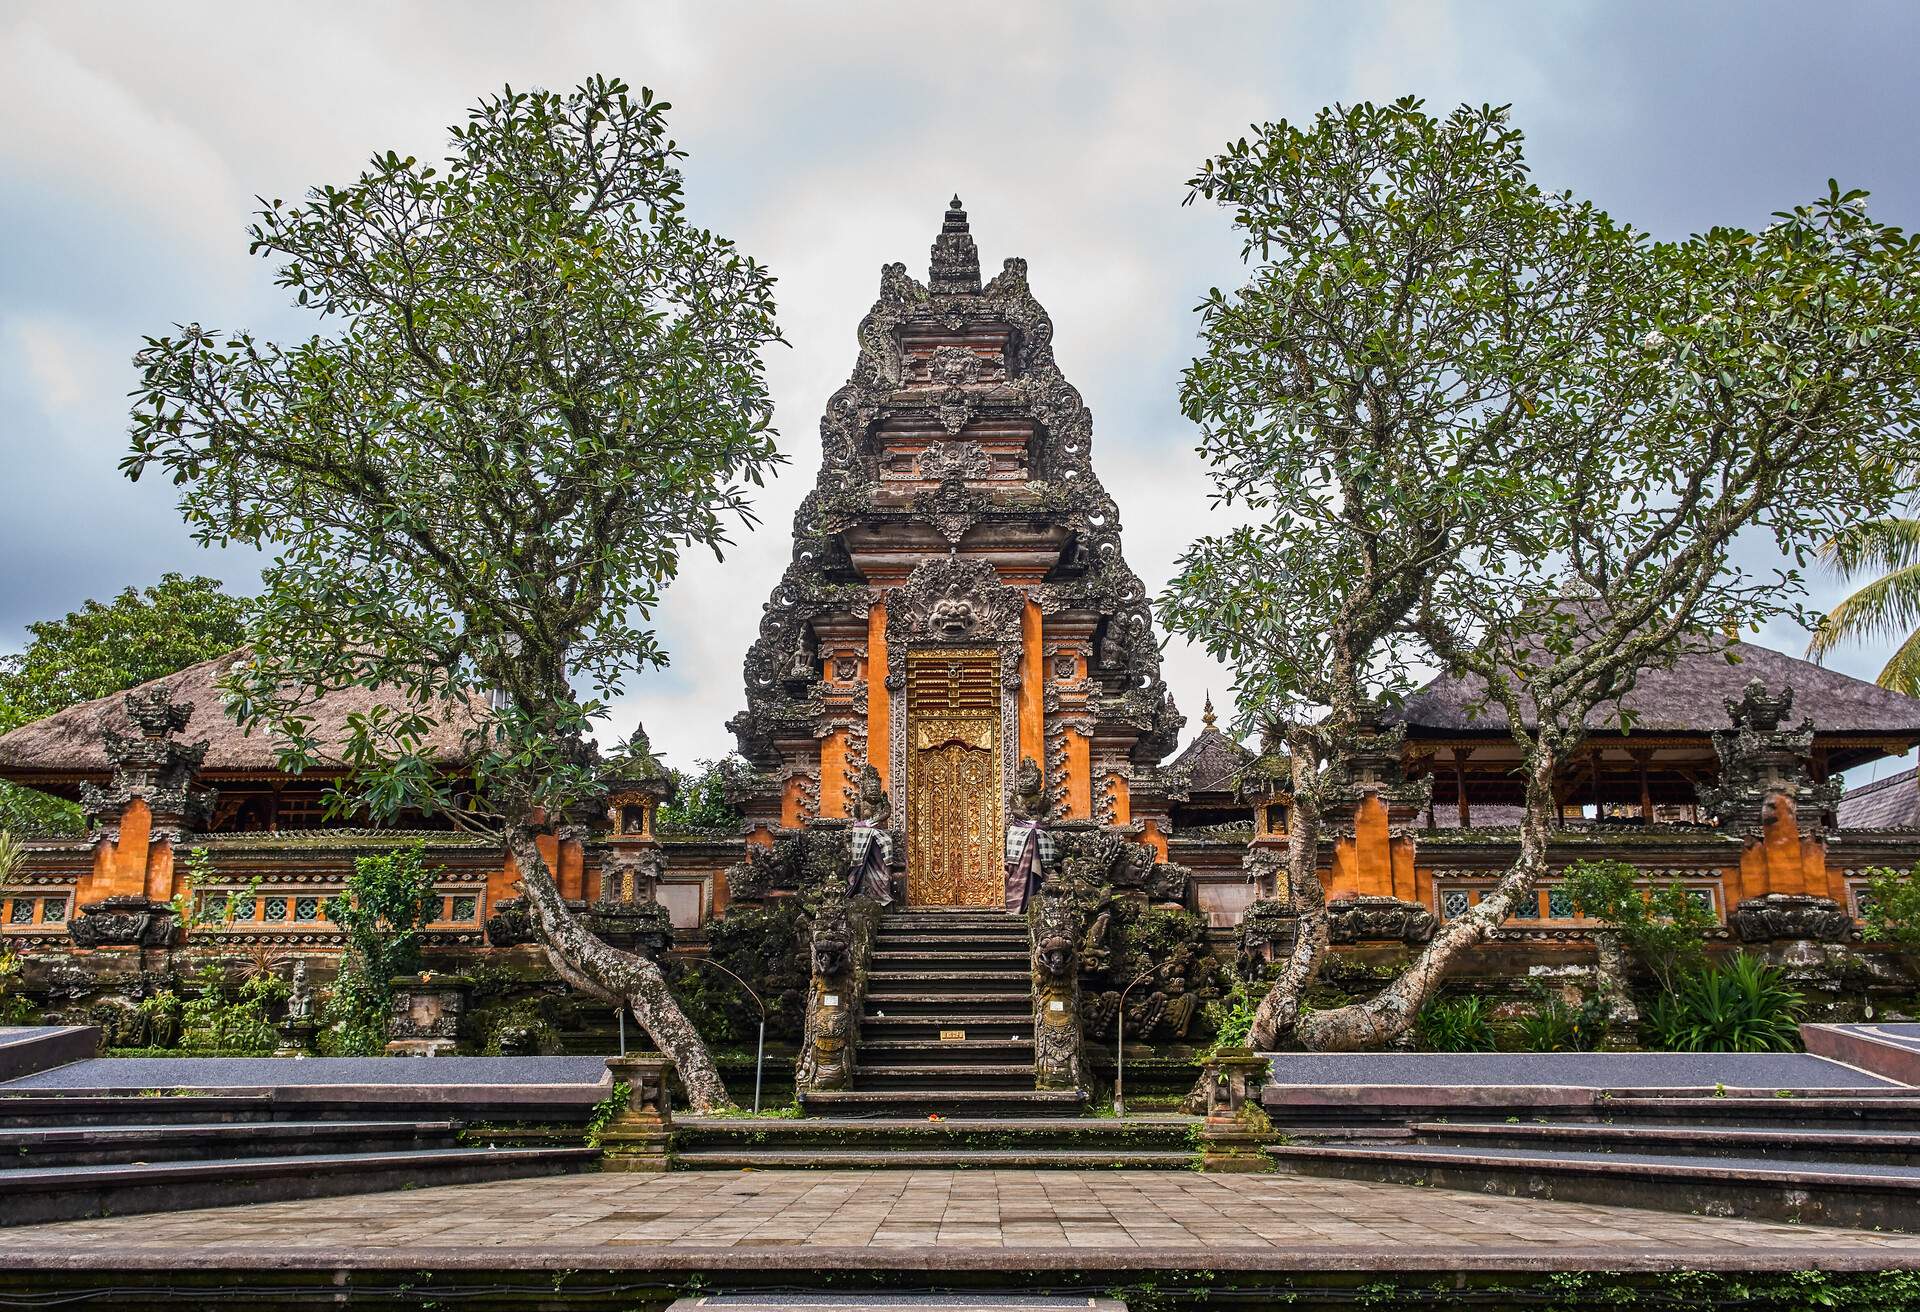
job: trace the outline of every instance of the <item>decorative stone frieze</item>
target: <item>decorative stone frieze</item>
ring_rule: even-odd
[[[176,918],[170,905],[134,895],[112,896],[83,906],[69,922],[68,931],[74,943],[82,948],[127,947],[161,948],[171,943],[176,927]]]
[[[1825,819],[1837,806],[1844,782],[1838,778],[1819,783],[1813,780],[1810,768],[1815,729],[1810,718],[1794,728],[1782,727],[1794,704],[1791,685],[1773,695],[1758,677],[1748,682],[1740,698],[1724,700],[1734,728],[1713,733],[1713,743],[1722,767],[1717,780],[1699,786],[1701,805],[1730,832],[1761,834],[1783,797],[1791,801],[1801,835],[1810,837],[1825,829]]]
[[[1391,897],[1358,895],[1334,900],[1327,903],[1329,938],[1336,943],[1351,943],[1375,941],[1395,941],[1411,944],[1423,943],[1432,938],[1438,923],[1430,910],[1415,903]]]
[[[1804,940],[1829,943],[1845,942],[1856,935],[1852,913],[1831,899],[1812,895],[1773,893],[1741,902],[1729,915],[1728,921],[1736,937],[1746,943],[1768,943],[1785,940]]]

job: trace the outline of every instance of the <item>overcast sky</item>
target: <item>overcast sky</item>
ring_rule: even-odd
[[[1920,220],[1916,140],[1920,7],[1909,3],[1201,4],[727,4],[99,4],[8,0],[0,15],[0,431],[6,481],[0,512],[0,650],[18,650],[27,623],[179,568],[254,587],[258,561],[196,549],[176,518],[168,485],[121,478],[132,351],[179,320],[288,336],[308,330],[243,238],[252,202],[351,179],[375,150],[434,157],[470,102],[504,84],[569,87],[593,72],[616,75],[670,99],[694,214],[773,267],[788,349],[769,360],[788,470],[760,502],[764,524],[721,563],[697,562],[671,590],[658,619],[674,668],[634,683],[615,728],[643,716],[657,747],[680,766],[731,748],[721,724],[743,704],[739,663],[788,554],[791,511],[814,479],[822,403],[847,378],[882,263],[901,259],[920,277],[948,195],[964,197],[987,272],[1020,255],[1055,322],[1058,360],[1094,410],[1096,467],[1121,506],[1132,565],[1156,591],[1180,548],[1207,524],[1207,485],[1174,397],[1203,291],[1237,277],[1236,240],[1219,212],[1180,204],[1193,166],[1258,120],[1307,117],[1326,102],[1418,95],[1440,110],[1462,101],[1511,103],[1540,182],[1570,188],[1661,237],[1720,223],[1754,225],[1838,180],[1873,191],[1875,216],[1910,227]],[[1167,676],[1194,730],[1205,691],[1221,700],[1228,679],[1204,655],[1171,644]],[[1856,650],[1835,663],[1870,677],[1879,653]],[[1783,626],[1767,640],[1797,652],[1805,635]]]

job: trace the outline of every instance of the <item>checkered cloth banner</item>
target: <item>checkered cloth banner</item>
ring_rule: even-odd
[[[865,863],[869,847],[877,841],[882,865],[890,863],[892,856],[891,832],[868,821],[858,821],[851,830],[851,854],[853,865],[858,868]]]
[[[1054,863],[1055,845],[1051,834],[1043,827],[1031,821],[1016,821],[1008,827],[1005,840],[1004,859],[1010,865],[1017,862],[1027,842],[1029,833],[1037,835],[1039,866],[1043,872],[1051,870]]]

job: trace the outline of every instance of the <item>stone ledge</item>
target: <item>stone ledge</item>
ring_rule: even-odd
[[[1843,1248],[1829,1242],[1796,1247],[1760,1248],[1709,1246],[1633,1250],[1607,1246],[1462,1249],[1459,1245],[1408,1246],[1326,1244],[1263,1248],[1224,1246],[1161,1246],[1134,1248],[1036,1246],[980,1247],[816,1245],[735,1248],[692,1244],[571,1247],[547,1245],[386,1249],[339,1247],[303,1248],[114,1246],[91,1236],[83,1250],[40,1251],[16,1246],[6,1265],[13,1272],[317,1272],[378,1271],[551,1272],[559,1262],[580,1262],[596,1270],[669,1274],[847,1271],[1071,1273],[1077,1275],[1152,1272],[1174,1277],[1211,1271],[1272,1274],[1371,1272],[1438,1277],[1454,1273],[1645,1272],[1692,1271],[1759,1273],[1817,1270],[1840,1273],[1920,1269],[1920,1244]],[[34,1227],[9,1232],[10,1240],[33,1234]]]

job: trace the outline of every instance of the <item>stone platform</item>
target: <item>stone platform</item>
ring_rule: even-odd
[[[141,1305],[165,1301],[151,1291],[244,1286],[257,1307],[293,1305],[292,1290],[355,1291],[355,1306],[398,1306],[402,1286],[451,1294],[483,1284],[503,1306],[588,1306],[620,1290],[624,1308],[663,1309],[696,1278],[702,1291],[1004,1288],[1114,1296],[1134,1287],[1159,1291],[1155,1307],[1271,1307],[1276,1290],[1296,1293],[1295,1309],[1351,1305],[1357,1287],[1401,1289],[1394,1306],[1425,1307],[1421,1291],[1490,1281],[1506,1289],[1569,1272],[1610,1271],[1653,1280],[1678,1269],[1738,1274],[1749,1283],[1770,1273],[1920,1271],[1920,1237],[1669,1214],[1598,1205],[1490,1197],[1357,1181],[1281,1176],[1210,1177],[1186,1171],[975,1171],[688,1172],[662,1176],[588,1175],[413,1190],[337,1202],[297,1202],[28,1227],[9,1232],[0,1290],[142,1290]],[[1704,1284],[1691,1307],[1715,1306]]]
[[[1466,1088],[1553,1088],[1603,1090],[1713,1091],[1717,1088],[1768,1091],[1905,1089],[1897,1078],[1810,1053],[1689,1053],[1681,1052],[1439,1053],[1409,1052],[1326,1053],[1271,1053],[1271,1085],[1341,1088],[1415,1086]]]

